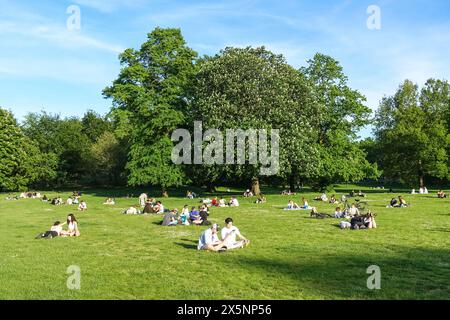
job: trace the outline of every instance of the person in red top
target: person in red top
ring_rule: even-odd
[[[219,204],[217,198],[218,197],[214,197],[211,203],[212,206],[218,206]]]

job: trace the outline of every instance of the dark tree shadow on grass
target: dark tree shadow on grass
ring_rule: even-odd
[[[177,242],[173,243],[175,244],[182,247],[186,249],[194,250],[198,250],[197,245],[193,244],[183,243]]]
[[[270,277],[277,275],[284,278],[288,278],[293,285],[304,290],[315,292],[317,296],[321,296],[330,299],[337,297],[344,299],[448,299],[450,295],[450,286],[447,280],[450,276],[450,270],[446,264],[442,266],[442,261],[450,261],[450,250],[438,249],[413,249],[405,247],[394,247],[395,254],[371,253],[365,254],[355,250],[355,255],[340,255],[323,257],[319,262],[316,258],[310,260],[305,258],[297,259],[292,255],[281,259],[260,257],[240,256],[238,263],[240,268],[252,274],[266,274]],[[368,274],[367,268],[373,265],[380,266],[382,290],[368,290],[367,285]],[[236,260],[226,259],[221,262],[231,268],[236,267]],[[272,297],[277,300],[284,297]]]

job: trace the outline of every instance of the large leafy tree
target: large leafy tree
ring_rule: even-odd
[[[379,151],[378,158],[385,176],[392,179],[397,179],[412,186],[419,184],[422,188],[425,183],[425,177],[449,178],[448,161],[448,150],[449,138],[447,116],[450,105],[450,96],[449,83],[445,81],[429,79],[420,92],[417,85],[407,79],[400,87],[394,96],[386,97],[382,100],[376,116],[376,125],[375,132]]]
[[[92,142],[90,138],[85,132],[86,126],[76,117],[61,119],[59,115],[54,115],[43,112],[39,114],[35,113],[31,113],[26,116],[22,125],[22,129],[26,136],[38,146],[41,154],[50,159],[54,159],[57,163],[56,174],[43,176],[40,184],[47,186],[58,184],[79,183],[87,174],[92,165],[89,161],[90,146]]]
[[[364,103],[366,99],[362,94],[348,86],[348,80],[341,65],[332,57],[317,53],[301,71],[305,74],[314,89],[315,98],[319,106],[315,119],[315,127],[318,132],[316,141],[320,159],[317,163],[317,175],[310,180],[315,187],[322,189],[336,182],[343,182],[358,181],[366,177],[376,177],[378,174],[375,166],[369,164],[365,158],[365,153],[357,142],[357,132],[364,126],[368,124],[371,111]]]
[[[184,113],[189,100],[189,87],[196,69],[195,62],[197,56],[196,52],[187,47],[179,29],[167,29],[157,28],[148,34],[147,42],[142,44],[139,50],[127,49],[120,56],[122,68],[118,77],[111,86],[104,90],[104,97],[113,99],[113,107],[112,114],[117,125],[117,133],[119,137],[130,139],[127,168],[129,172],[128,185],[144,185],[148,184],[159,185],[163,188],[182,184],[184,177],[182,167],[172,164],[171,157],[173,143],[170,138],[173,131],[179,127],[184,121]]]
[[[12,114],[6,110],[0,108],[0,190],[24,190],[34,182],[46,176],[54,176],[55,172],[56,160],[54,157],[41,154],[36,144],[25,136],[18,125]]]
[[[204,130],[211,129],[219,129],[226,138],[226,129],[267,129],[268,133],[272,129],[280,129],[280,155],[279,159],[280,169],[278,175],[293,181],[314,171],[315,165],[314,135],[310,121],[315,113],[313,96],[305,78],[302,74],[287,64],[284,58],[269,51],[263,47],[255,48],[230,48],[223,50],[215,56],[206,58],[203,62],[196,78],[195,97],[189,119],[203,122]],[[196,175],[218,180],[225,175],[234,181],[241,180],[251,182],[254,193],[259,193],[259,184],[261,163],[250,164],[247,157],[247,163],[243,165],[209,165],[201,167]]]

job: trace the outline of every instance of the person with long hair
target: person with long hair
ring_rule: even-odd
[[[78,228],[78,224],[77,220],[73,214],[69,214],[67,217],[67,221],[66,221],[68,229],[68,230],[61,233],[61,235],[73,237],[77,237],[80,236],[80,232]]]

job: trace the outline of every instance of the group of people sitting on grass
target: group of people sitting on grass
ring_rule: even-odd
[[[198,241],[197,249],[215,252],[225,252],[226,250],[230,250],[239,248],[243,248],[250,244],[250,240],[249,240],[242,235],[237,227],[233,225],[233,219],[228,217],[225,221],[225,227],[221,229],[218,224],[214,224],[209,228],[204,231],[201,235]],[[219,236],[219,231],[220,233],[220,239]]]
[[[422,194],[428,194],[429,192],[427,188],[425,187],[420,187],[419,190],[419,192],[417,193]],[[412,189],[411,194],[417,194],[416,189]]]
[[[44,195],[44,196],[41,201],[48,202],[52,205],[58,206],[63,205],[67,205],[71,206],[74,205],[78,205],[78,211],[87,211],[88,207],[86,201],[82,200],[81,199],[80,201],[78,196],[74,196],[70,197],[64,202],[64,200],[59,196],[52,199],[46,198],[48,197]]]
[[[398,196],[398,199],[394,198],[391,199],[390,204],[385,207],[387,208],[404,208],[409,206],[409,205],[406,201],[402,196]]]
[[[293,192],[291,192],[290,188],[289,190],[283,190],[281,193],[281,195],[285,195],[292,196],[297,194]]]
[[[176,208],[167,212],[166,212],[161,223],[162,226],[190,225],[209,225],[212,223],[208,220],[209,214],[209,210],[207,205],[202,205],[197,207],[193,206],[190,211],[188,205],[185,205],[180,214]]]
[[[358,215],[351,218],[350,221],[341,221],[339,225],[341,229],[352,229],[356,230],[369,229],[376,229],[377,225],[375,219],[375,214],[369,211],[367,214],[363,215]]]
[[[51,239],[57,237],[76,237],[80,236],[80,233],[77,220],[73,214],[68,214],[66,222],[62,223],[59,221],[54,222],[53,226],[48,231],[41,233],[36,236],[36,239]],[[63,229],[64,225],[68,225],[66,230]]]
[[[201,201],[204,205],[215,207],[226,207],[228,206],[233,207],[237,207],[239,206],[239,202],[236,197],[233,196],[228,202],[222,197],[219,199],[216,197],[215,196],[212,200],[208,198]]]
[[[37,199],[41,198],[41,194],[38,192],[22,192],[19,197],[22,199]]]

